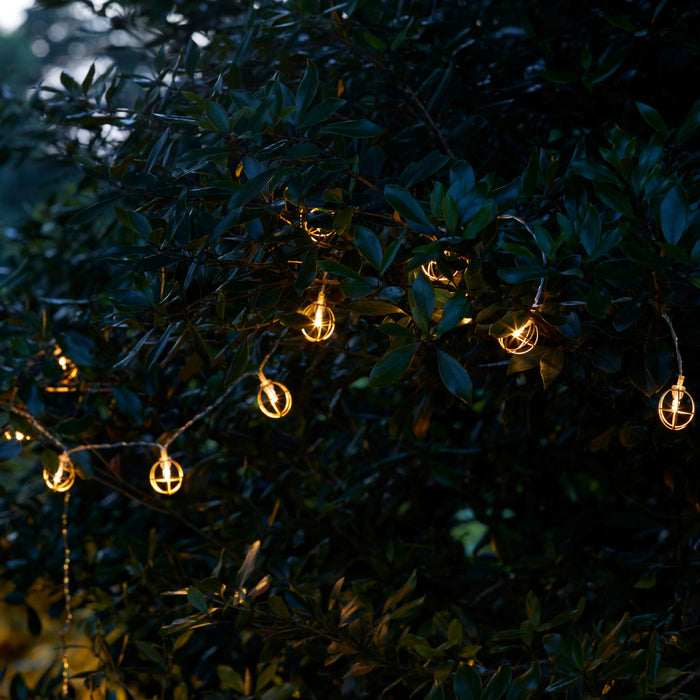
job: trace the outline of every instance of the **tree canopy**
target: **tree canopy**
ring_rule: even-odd
[[[700,277],[700,103],[697,98],[700,9],[656,3],[529,3],[287,0],[79,2],[89,62],[24,94],[14,86],[2,90],[0,152],[12,201],[33,186],[12,183],[12,172],[42,175],[41,200],[12,221],[0,243],[0,419],[6,439],[0,447],[0,493],[3,690],[12,699],[56,697],[62,693],[60,637],[67,648],[70,695],[88,698],[423,698],[438,699],[698,697],[698,447],[691,395],[698,392]],[[42,0],[41,6],[71,20],[67,0]],[[75,471],[69,499],[53,493]],[[35,22],[52,49],[50,23]]]

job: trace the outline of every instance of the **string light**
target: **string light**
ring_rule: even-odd
[[[63,374],[59,386],[49,386],[44,389],[49,392],[55,392],[62,393],[74,391],[78,376],[78,368],[71,360],[64,355],[62,349],[57,345],[54,349],[53,354]]]
[[[303,220],[303,213],[300,211],[300,218],[302,223],[302,227],[312,241],[317,244],[323,243],[323,242],[332,237],[335,232],[331,229],[324,229],[310,225],[308,220]],[[318,209],[311,209],[309,213],[313,214],[319,211]]]
[[[521,355],[529,353],[535,346],[539,337],[539,332],[534,319],[530,318],[526,323],[514,329],[511,334],[498,339],[500,346],[507,352],[514,355]],[[532,236],[536,243],[537,241],[536,235],[529,225],[523,220],[517,216],[505,214],[497,217],[502,220],[513,220],[520,223]],[[545,280],[542,276],[534,300],[530,308],[532,310],[539,308]],[[547,260],[543,251],[542,256],[543,264],[547,265]]]
[[[681,430],[687,427],[693,419],[695,411],[695,406],[693,398],[684,386],[684,380],[682,360],[679,348],[678,339],[669,316],[665,312],[659,311],[670,328],[673,340],[678,367],[678,378],[675,384],[661,395],[657,409],[658,415],[663,425],[673,431]]]
[[[518,327],[510,334],[498,339],[499,343],[504,350],[513,355],[521,355],[530,352],[535,346],[538,340],[539,334],[537,326],[533,319],[529,318],[524,325]]]
[[[695,407],[693,399],[689,392],[684,388],[684,375],[679,375],[675,384],[661,395],[658,405],[658,414],[661,421],[664,426],[672,430],[681,430],[688,426],[694,417]]]
[[[152,487],[156,492],[167,495],[171,495],[179,490],[182,485],[184,478],[184,473],[182,468],[179,463],[171,459],[168,454],[166,448],[161,447],[159,460],[152,466],[149,476],[149,480]]]
[[[32,440],[30,436],[25,434],[18,430],[12,430],[11,428],[7,428],[4,432],[4,438],[9,441],[11,440],[15,440],[19,442]]]
[[[335,317],[333,312],[325,301],[325,293],[323,288],[322,288],[315,302],[303,309],[302,313],[311,319],[312,323],[310,327],[302,329],[302,333],[306,339],[312,342],[320,342],[326,340],[333,334],[335,327]]]
[[[66,492],[72,487],[75,481],[75,470],[73,465],[67,452],[63,452],[58,457],[58,462],[55,470],[45,467],[43,470],[43,477],[45,482],[49,489],[56,492]]]
[[[427,263],[421,265],[421,270],[430,281],[445,283],[449,282],[448,278],[439,271],[438,265],[436,260],[432,260]]]
[[[421,265],[421,270],[427,278],[433,282],[445,283],[449,283],[451,280],[440,271],[437,260],[432,260]],[[450,256],[450,250],[443,250],[442,252],[443,256]],[[452,274],[452,280],[454,281],[459,274],[457,271]],[[468,265],[470,260],[465,260],[464,263]]]
[[[70,574],[71,554],[68,539],[68,509],[70,493],[66,492],[64,498],[64,507],[62,517],[62,536],[64,548],[63,579],[63,588],[65,607],[65,623],[60,633],[62,657],[62,697],[69,697],[70,675],[70,667],[68,657],[68,650],[67,637],[72,621],[72,613],[70,583]]]
[[[277,419],[287,415],[291,409],[292,403],[292,398],[288,389],[281,383],[272,381],[266,378],[261,369],[258,374],[260,382],[260,387],[257,396],[258,405],[262,413],[270,418]]]

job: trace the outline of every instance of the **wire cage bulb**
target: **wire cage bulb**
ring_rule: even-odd
[[[60,346],[56,345],[53,351],[53,354],[62,372],[59,386],[55,386],[45,387],[48,392],[67,392],[74,391],[79,372],[77,367],[69,358],[64,355]]]
[[[291,409],[292,403],[291,392],[281,383],[268,380],[260,370],[259,375],[261,384],[257,396],[258,405],[262,413],[270,418],[277,419],[287,415]]]
[[[449,282],[448,278],[441,273],[436,260],[432,260],[427,263],[421,265],[421,270],[430,281],[445,283]]]
[[[688,391],[684,388],[684,376],[680,374],[676,383],[669,389],[661,395],[658,405],[658,415],[663,425],[669,429],[674,430],[681,430],[688,426],[693,419],[695,410],[694,400]]]
[[[311,225],[308,220],[303,220],[303,215],[299,214],[302,219],[302,228],[313,242],[319,244],[332,237],[335,232],[331,229],[325,229]],[[313,214],[320,210],[317,209],[311,209],[309,213]]]
[[[64,492],[69,490],[73,485],[75,481],[75,470],[68,454],[64,452],[58,456],[58,464],[54,470],[44,467],[43,472],[43,477],[46,484],[49,489],[56,492]]]
[[[322,289],[316,301],[303,309],[302,313],[306,316],[311,319],[312,323],[308,328],[303,328],[302,333],[306,339],[312,342],[320,342],[326,340],[333,334],[335,327],[335,317],[333,312],[325,302],[325,295]]]
[[[171,495],[178,491],[182,485],[184,477],[184,473],[182,468],[179,463],[170,458],[165,448],[161,448],[159,460],[153,465],[150,471],[149,480],[152,487],[156,492],[167,495]]]
[[[500,346],[507,352],[514,355],[521,355],[530,352],[535,346],[538,340],[539,335],[537,326],[531,318],[526,323],[514,330],[511,334],[498,339]]]

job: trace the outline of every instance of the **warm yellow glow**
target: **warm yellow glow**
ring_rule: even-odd
[[[10,429],[6,429],[4,432],[4,438],[7,440],[15,440],[20,442],[26,440],[31,440],[30,436],[25,434],[18,430],[13,431]]]
[[[156,492],[167,495],[171,495],[179,490],[183,482],[184,476],[183,470],[179,463],[173,460],[169,457],[165,448],[161,448],[159,460],[151,467],[149,478],[151,486]]]
[[[535,346],[538,340],[538,331],[537,326],[531,318],[526,323],[516,329],[509,335],[498,339],[499,343],[504,350],[511,354],[518,355],[525,354],[531,351]]]
[[[291,409],[292,403],[292,398],[288,389],[281,383],[268,380],[261,371],[259,377],[261,382],[257,397],[258,405],[262,413],[267,416],[275,419],[280,418],[288,414]]]
[[[436,260],[433,260],[428,263],[421,265],[421,269],[427,278],[432,281],[445,283],[449,282],[448,278],[443,275],[440,271]]]
[[[438,266],[437,260],[431,260],[431,261],[420,266],[422,271],[428,279],[434,282],[447,283],[451,281],[449,278],[442,274]],[[449,256],[450,252],[447,250],[443,250],[443,256]],[[453,281],[459,273],[455,272],[452,276]],[[466,260],[465,263],[468,264],[470,260]]]
[[[308,221],[302,221],[302,227],[314,243],[320,243],[326,239],[332,237],[335,232],[331,229],[324,229],[310,225]],[[313,209],[309,212],[312,214],[318,211],[318,209]]]
[[[323,290],[319,294],[317,300],[303,309],[302,313],[312,320],[312,325],[308,328],[303,328],[302,332],[305,338],[312,342],[318,342],[326,340],[333,334],[335,326],[335,317],[332,311],[325,302],[325,296]]]
[[[669,429],[674,430],[681,430],[688,426],[693,419],[695,410],[694,402],[692,397],[688,391],[684,388],[684,375],[679,375],[677,382],[660,397],[658,405],[658,415],[663,425]]]
[[[43,476],[45,482],[49,489],[56,492],[64,492],[70,489],[74,483],[75,479],[75,470],[67,453],[62,453],[58,459],[58,464],[54,473],[44,467]]]
[[[54,349],[53,353],[59,366],[64,373],[59,386],[53,387],[46,387],[46,391],[62,393],[74,391],[74,385],[78,375],[78,368],[71,360],[62,354],[62,349],[57,345]]]

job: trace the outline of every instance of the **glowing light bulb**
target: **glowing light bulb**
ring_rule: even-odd
[[[432,260],[425,264],[421,265],[421,270],[429,280],[436,282],[440,282],[445,283],[449,282],[448,278],[443,275],[440,271],[437,264],[437,260]]]
[[[59,455],[57,468],[53,471],[45,467],[43,471],[43,477],[45,482],[49,489],[56,492],[64,492],[70,489],[75,481],[75,469],[67,453],[65,452]]]
[[[504,350],[511,354],[518,355],[525,354],[531,351],[535,346],[538,340],[538,331],[537,326],[531,318],[526,323],[516,329],[509,335],[498,339],[499,343]]]
[[[663,425],[669,429],[674,430],[681,430],[688,426],[694,417],[695,407],[693,399],[689,392],[684,388],[684,375],[679,375],[677,382],[660,397],[658,405],[658,415]]]
[[[159,460],[152,466],[149,476],[149,480],[152,487],[156,492],[167,495],[171,495],[179,490],[182,485],[184,478],[184,473],[182,468],[179,463],[170,458],[165,448],[161,448]]]
[[[257,396],[258,405],[262,413],[271,418],[278,419],[288,414],[291,409],[292,403],[292,398],[288,389],[281,383],[268,380],[260,370],[259,375],[261,384]]]
[[[71,360],[62,354],[62,349],[57,345],[54,349],[53,353],[60,368],[63,374],[59,386],[53,387],[46,387],[47,391],[60,393],[74,391],[76,382],[78,375],[78,368]]]
[[[308,221],[304,220],[302,222],[302,227],[313,242],[319,244],[330,238],[334,235],[335,231],[331,229],[323,229],[319,227],[311,226]],[[308,213],[313,214],[319,211],[318,209],[313,209]]]
[[[31,439],[30,436],[25,434],[18,430],[13,431],[10,427],[4,431],[4,438],[7,440],[15,440],[19,442],[25,441],[29,441]]]
[[[318,342],[326,340],[333,334],[335,326],[335,317],[332,311],[325,302],[325,296],[322,289],[316,301],[303,309],[302,313],[312,320],[312,325],[308,328],[303,328],[302,333],[306,339],[312,342]]]

